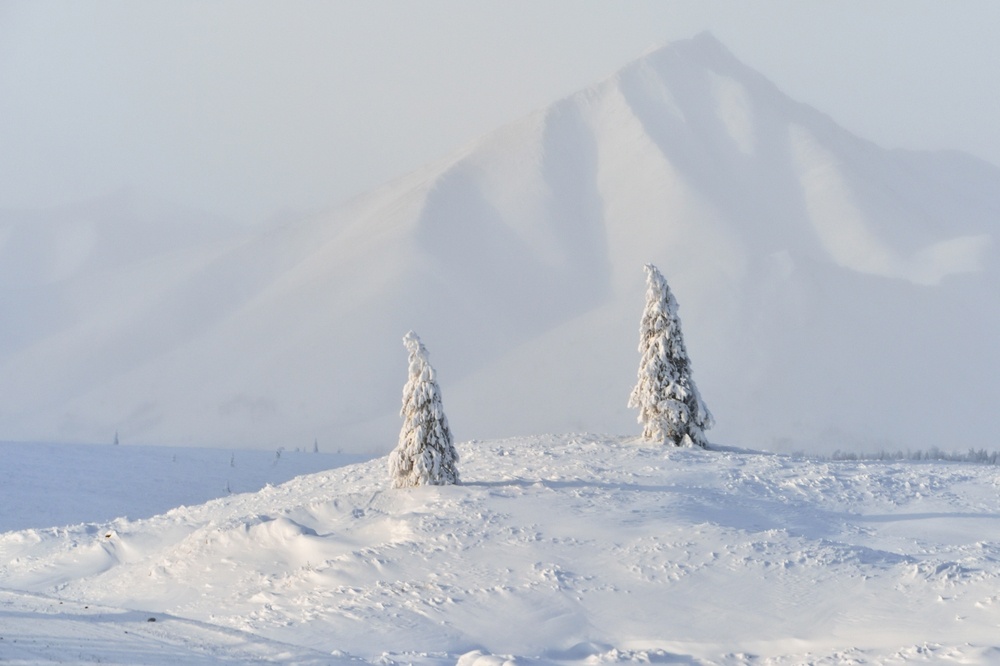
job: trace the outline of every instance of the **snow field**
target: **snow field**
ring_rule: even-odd
[[[602,663],[626,661],[709,664],[900,663],[907,661],[985,663],[1000,656],[1000,565],[998,477],[995,466],[934,462],[825,462],[728,449],[705,451],[644,445],[629,439],[588,435],[544,436],[459,444],[463,485],[390,490],[385,458],[301,477],[254,493],[229,496],[149,518],[0,534],[0,588],[48,598],[177,617],[216,630],[318,654],[383,663]]]
[[[20,592],[0,590],[0,654],[4,663],[16,664],[65,663],[71,664],[86,663],[119,664],[129,666],[140,664],[178,664],[193,665],[229,663],[240,664],[266,662],[309,665],[337,663],[331,656],[262,639],[247,634],[181,618],[84,604]]]
[[[63,444],[0,442],[0,457],[7,477],[0,487],[0,532],[35,527],[110,520],[118,517],[145,518],[185,504],[198,504],[223,495],[257,490],[268,484],[282,483],[296,476],[350,464],[372,457],[355,454],[312,452],[313,442],[298,450],[274,449],[270,451],[200,448]]]

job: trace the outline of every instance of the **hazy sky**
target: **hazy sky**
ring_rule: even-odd
[[[444,155],[496,127],[604,77],[652,47],[710,30],[747,64],[762,72],[789,94],[824,111],[847,128],[886,147],[964,149],[1000,166],[1000,3],[995,0],[710,1],[469,0],[318,2],[297,0],[172,2],[0,0],[0,209],[45,207],[99,197],[129,185],[158,197],[252,222],[281,209],[308,210],[335,204]]]

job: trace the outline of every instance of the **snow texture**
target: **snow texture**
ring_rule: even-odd
[[[677,446],[698,446],[705,448],[709,444],[703,431],[713,426],[713,418],[702,400],[691,374],[691,364],[684,344],[677,303],[663,275],[653,264],[646,264],[645,269],[647,280],[646,304],[641,318],[639,350],[641,357],[637,383],[629,397],[628,407],[639,409],[638,422],[643,425],[642,437],[645,441],[667,443]]]
[[[456,467],[458,458],[443,407],[435,372],[428,359],[428,352],[416,334],[410,330],[403,340],[408,352],[409,365],[408,380],[403,389],[402,408],[400,414],[404,421],[397,446],[389,455],[389,469],[394,489],[427,485],[449,485],[459,483],[459,475]]]
[[[996,466],[938,461],[822,461],[727,448],[673,448],[623,438],[575,434],[460,443],[464,484],[390,491],[383,458],[299,477],[282,484],[151,515],[141,493],[126,498],[141,519],[122,518],[0,533],[0,659],[20,664],[100,662],[120,664],[235,663],[478,665],[512,664],[586,666],[610,663],[720,665],[995,663],[1000,659],[1000,541],[996,538],[1000,511]],[[114,495],[133,470],[114,464],[121,447],[106,446],[93,454],[106,470],[107,494]],[[45,460],[44,472],[70,487],[78,475],[71,460]],[[40,509],[59,507],[40,495]]]

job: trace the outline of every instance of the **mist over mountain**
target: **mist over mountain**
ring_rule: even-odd
[[[718,424],[708,435],[712,441],[771,449],[991,447],[1000,422],[989,398],[998,395],[1000,313],[995,235],[1000,212],[1000,169],[964,154],[888,151],[845,131],[823,113],[790,99],[707,33],[648,53],[608,79],[506,126],[444,159],[324,214],[253,231],[145,201],[136,195],[120,196],[76,211],[0,216],[0,295],[6,332],[0,336],[0,438],[110,441],[116,429],[125,442],[267,446],[309,445],[316,439],[347,450],[387,451],[395,442],[406,355],[400,339],[411,328],[420,334],[438,371],[446,411],[458,440],[567,431],[638,432],[634,414],[625,407],[638,363],[638,324],[644,296],[643,263],[657,264],[678,300],[695,379]]]

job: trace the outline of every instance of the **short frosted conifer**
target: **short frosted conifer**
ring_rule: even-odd
[[[637,383],[629,397],[628,407],[639,409],[638,422],[643,425],[642,438],[647,441],[667,443],[677,446],[708,446],[704,431],[713,425],[714,420],[704,403],[691,376],[691,364],[683,342],[677,304],[663,276],[655,266],[648,263],[645,267],[647,278],[646,302],[640,325],[640,338],[639,349],[641,357]]]
[[[451,433],[443,410],[440,391],[436,379],[436,373],[428,361],[428,352],[415,333],[411,331],[402,339],[409,353],[409,377],[403,391],[401,415],[404,421],[397,446],[389,456],[389,469],[393,487],[398,488],[426,485],[447,485],[459,483],[459,476],[456,466],[459,457],[454,447]]]

